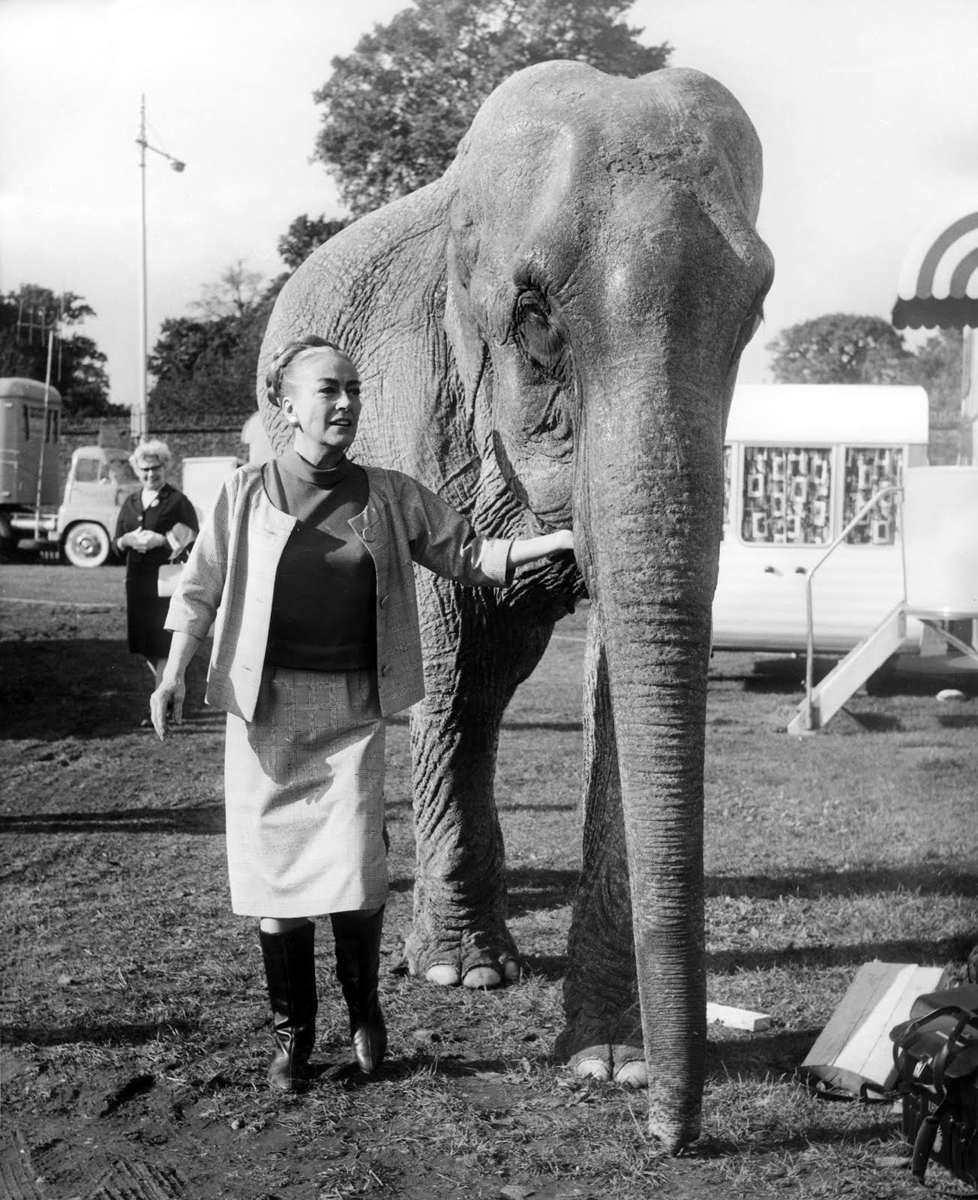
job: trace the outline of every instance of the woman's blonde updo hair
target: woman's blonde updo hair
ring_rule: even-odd
[[[164,468],[168,467],[172,460],[171,451],[166,443],[158,439],[152,439],[139,443],[129,458],[129,464],[137,471],[151,459],[158,460],[150,465],[158,465]]]
[[[292,362],[303,352],[313,349],[328,349],[348,359],[349,355],[344,349],[335,343],[316,335],[309,335],[282,345],[275,351],[270,361],[265,380],[266,388],[266,397],[269,404],[275,407],[280,407],[286,373]]]

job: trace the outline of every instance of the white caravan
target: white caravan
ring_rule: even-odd
[[[806,580],[847,525],[875,494],[901,484],[905,468],[926,465],[929,402],[924,388],[899,386],[816,385],[739,385],[735,390],[726,436],[724,522],[713,622],[714,648],[781,652],[807,649]],[[815,649],[819,652],[847,652],[871,632],[905,594],[898,497],[891,491],[857,525],[818,571],[812,586]],[[920,644],[920,625],[910,620],[905,650]]]

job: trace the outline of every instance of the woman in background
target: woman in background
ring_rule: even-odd
[[[113,545],[125,558],[128,645],[130,652],[145,657],[154,674],[155,686],[159,686],[169,650],[171,635],[164,627],[170,599],[159,596],[158,581],[160,568],[184,551],[199,529],[195,508],[185,495],[166,482],[166,471],[172,459],[168,445],[158,439],[139,443],[129,460],[142,485],[141,489],[130,494],[121,506]]]

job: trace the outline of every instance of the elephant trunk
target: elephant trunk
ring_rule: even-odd
[[[582,409],[586,426],[576,488],[578,555],[598,616],[607,662],[612,717],[617,745],[644,1041],[649,1078],[650,1130],[671,1153],[698,1137],[705,1056],[705,1001],[703,847],[703,780],[707,667],[722,503],[722,405],[700,393],[645,385],[625,401],[622,389],[614,389],[613,402],[586,397]]]

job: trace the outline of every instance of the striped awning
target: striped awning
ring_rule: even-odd
[[[892,323],[897,328],[978,327],[978,209],[969,213],[929,226],[915,238],[903,262],[898,285],[898,298],[893,310]]]

